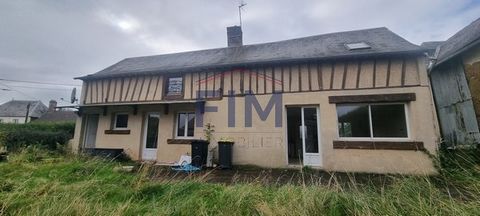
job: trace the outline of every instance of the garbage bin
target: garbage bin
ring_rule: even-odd
[[[220,168],[225,169],[231,169],[232,167],[232,149],[234,142],[224,141],[220,141],[219,143],[218,141],[219,164]]]
[[[193,140],[191,143],[191,163],[193,166],[201,168],[202,167],[206,165],[207,158],[208,152],[208,148],[209,142],[205,140]]]

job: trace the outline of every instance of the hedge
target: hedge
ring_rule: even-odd
[[[48,148],[49,149],[56,149],[60,145],[65,145],[73,136],[75,124],[70,122],[64,123],[39,123],[17,124],[0,124],[0,145],[6,148],[9,152],[18,150],[31,145],[35,145]]]

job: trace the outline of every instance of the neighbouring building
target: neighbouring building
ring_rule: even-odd
[[[50,100],[49,103],[48,111],[41,116],[41,117],[36,120],[38,122],[74,122],[77,118],[75,111],[64,108],[61,108],[57,107],[57,101],[53,100]]]
[[[429,174],[436,172],[430,154],[436,155],[439,139],[439,128],[427,72],[425,49],[411,43],[386,28],[378,28],[326,34],[262,44],[243,45],[241,27],[227,27],[227,47],[223,48],[141,57],[127,58],[99,72],[76,78],[83,81],[79,113],[74,141],[74,149],[109,148],[121,148],[134,160],[152,160],[161,163],[178,160],[181,154],[189,153],[191,139],[204,139],[205,124],[215,125],[210,148],[214,148],[221,137],[233,137],[233,163],[282,168],[301,165],[306,165],[327,170],[364,172]]]
[[[21,124],[36,120],[46,112],[48,108],[40,101],[15,100],[12,100],[0,105],[0,123],[14,123]]]
[[[444,42],[440,43],[436,50],[429,72],[437,109],[443,140],[444,138],[445,147],[452,148],[465,145],[476,144],[480,143],[480,136],[478,123],[480,116],[480,19],[477,19]]]

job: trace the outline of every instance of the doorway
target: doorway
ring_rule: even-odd
[[[87,114],[85,118],[86,120],[85,132],[84,137],[84,141],[83,145],[84,149],[94,149],[96,146],[96,139],[98,126],[99,116],[98,114]]]
[[[144,139],[142,147],[143,147],[142,152],[142,159],[145,160],[156,160],[157,156],[158,139],[159,131],[159,124],[160,114],[158,113],[147,113],[145,119]]]
[[[293,165],[322,166],[321,150],[320,146],[319,115],[319,111],[318,107],[307,106],[303,107],[287,107],[287,129],[288,151],[288,164]]]

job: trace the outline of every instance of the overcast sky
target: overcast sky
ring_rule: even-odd
[[[172,0],[132,1],[106,0],[102,1],[54,0],[31,1],[23,0],[0,0],[0,79],[36,81],[80,85],[81,82],[72,78],[84,75],[94,73],[127,57],[150,55],[220,47],[226,46],[226,31],[225,27],[238,24],[238,0],[206,0],[190,1]],[[424,41],[445,40],[480,16],[480,1],[476,0],[391,0],[303,0],[245,0],[246,5],[243,12],[243,22],[244,44],[261,43],[333,32],[385,26],[413,43],[419,44]],[[70,91],[75,86],[42,85],[14,82],[0,81],[0,103],[13,99],[39,99],[46,103],[51,99],[70,98]]]

